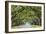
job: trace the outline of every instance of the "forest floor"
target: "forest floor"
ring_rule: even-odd
[[[11,27],[15,29],[16,28],[39,28],[41,26],[36,25],[32,25],[28,23],[25,23],[27,24],[17,26]]]

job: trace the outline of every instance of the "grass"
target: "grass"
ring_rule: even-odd
[[[32,25],[32,28],[37,28],[41,26],[36,25]]]

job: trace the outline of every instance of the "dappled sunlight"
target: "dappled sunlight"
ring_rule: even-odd
[[[12,28],[36,28],[41,26],[41,7],[39,6],[25,6],[17,5],[13,5],[11,6],[12,10],[11,8],[12,13],[11,11],[12,17],[11,21],[12,19]]]

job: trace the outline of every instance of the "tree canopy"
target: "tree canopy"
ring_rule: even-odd
[[[18,25],[23,24],[28,21],[29,22],[35,25],[41,25],[41,7],[39,6],[26,6],[16,5],[12,5],[11,8],[12,19],[11,17],[12,21],[12,25]]]

